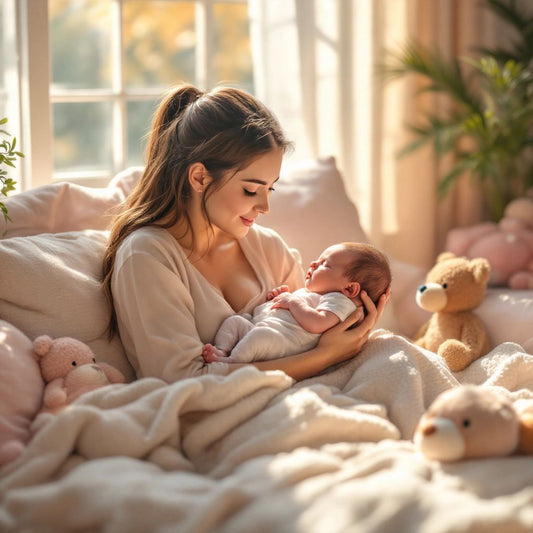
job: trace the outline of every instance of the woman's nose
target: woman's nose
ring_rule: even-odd
[[[268,197],[264,196],[266,197],[259,199],[256,205],[256,210],[262,214],[265,214],[269,212],[269,201]]]

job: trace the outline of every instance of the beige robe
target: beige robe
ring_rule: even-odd
[[[158,377],[168,382],[207,373],[228,374],[227,363],[205,364],[201,355],[203,344],[212,343],[222,321],[235,312],[217,289],[212,286],[188,260],[185,253],[176,240],[164,228],[146,227],[136,231],[126,238],[118,250],[112,281],[112,291],[117,314],[120,335],[128,358],[138,377]],[[303,286],[303,273],[298,253],[290,249],[275,231],[255,225],[240,242],[242,250],[256,274],[262,288],[238,313],[251,313],[257,305],[265,301],[268,291],[282,284],[287,284],[292,291]]]

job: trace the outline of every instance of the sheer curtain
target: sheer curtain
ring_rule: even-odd
[[[358,207],[363,225],[372,241],[383,248],[394,258],[429,267],[443,247],[446,234],[451,227],[477,222],[482,216],[479,195],[467,180],[443,202],[437,202],[435,187],[446,161],[436,162],[430,147],[400,160],[394,155],[407,141],[405,122],[412,122],[421,111],[420,105],[445,106],[435,95],[421,103],[413,98],[417,81],[410,78],[384,85],[374,68],[385,60],[385,50],[393,50],[410,39],[416,39],[428,45],[436,45],[444,53],[456,55],[471,53],[473,46],[494,43],[496,31],[494,17],[476,1],[442,0],[249,0],[256,89],[257,95],[275,112],[296,147],[293,158],[334,155],[345,180],[347,191]]]

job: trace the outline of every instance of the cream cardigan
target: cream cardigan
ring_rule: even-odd
[[[120,335],[128,358],[138,377],[154,376],[169,382],[206,373],[228,374],[227,363],[205,364],[201,355],[203,344],[213,341],[217,330],[224,319],[235,312],[223,297],[199,272],[188,260],[182,248],[166,230],[154,227],[146,227],[136,231],[126,238],[118,249],[112,281],[112,290],[118,321]],[[285,283],[293,290],[303,286],[303,274],[298,253],[290,249],[274,230],[255,225],[241,241],[241,248],[261,283],[261,291],[251,299],[239,313],[251,313],[254,307],[265,301],[268,290]]]

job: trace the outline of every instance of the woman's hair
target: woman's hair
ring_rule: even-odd
[[[112,336],[117,330],[116,314],[112,296],[111,283],[117,250],[126,237],[139,228],[150,225],[169,228],[182,219],[188,228],[192,232],[187,206],[191,193],[188,171],[191,164],[200,162],[204,165],[211,179],[202,196],[202,210],[208,220],[205,203],[210,194],[221,187],[229,171],[236,172],[248,166],[253,160],[277,147],[285,151],[290,147],[276,118],[262,103],[248,93],[235,88],[219,87],[209,92],[203,92],[191,85],[183,85],[169,92],[163,99],[154,117],[146,154],[146,166],[139,182],[127,199],[125,208],[114,220],[103,264],[103,286],[106,297],[111,306],[109,332]]]
[[[342,243],[344,248],[353,252],[353,258],[350,262],[345,271],[346,277],[351,281],[356,281],[360,283],[362,290],[365,290],[374,303],[377,305],[379,298],[386,290],[391,283],[392,278],[389,261],[386,255],[373,245],[362,243]]]

